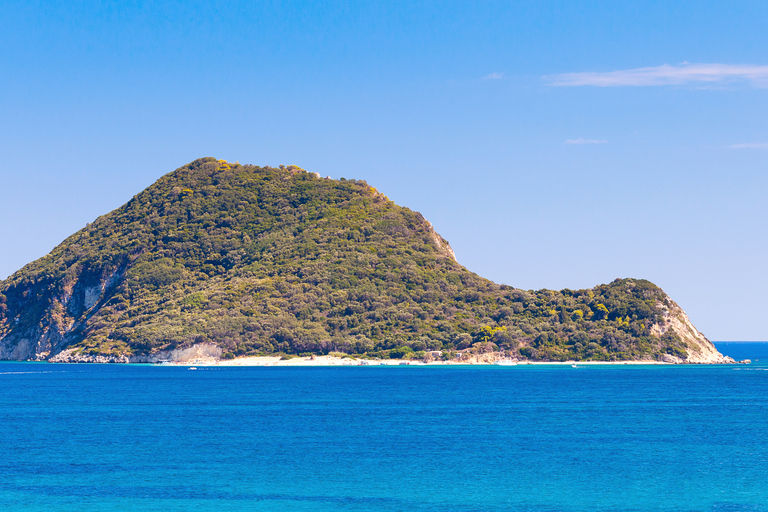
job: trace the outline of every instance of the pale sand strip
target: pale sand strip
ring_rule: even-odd
[[[345,358],[330,356],[300,357],[285,359],[275,356],[255,356],[253,357],[245,357],[228,360],[216,360],[212,358],[202,358],[189,361],[169,363],[174,365],[191,366],[356,366],[360,365],[379,366],[399,366],[403,365],[418,366],[467,365],[494,365],[494,362],[465,360],[435,361],[427,363],[420,361],[388,359],[384,360],[372,360]],[[516,366],[535,365],[563,365],[574,366],[621,365],[668,365],[674,363],[669,363],[654,361],[627,361],[613,362],[597,361],[579,362],[575,361],[557,362],[524,362],[517,362]]]

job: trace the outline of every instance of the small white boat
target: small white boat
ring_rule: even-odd
[[[197,368],[193,366],[191,367],[189,367],[188,370],[197,370]]]

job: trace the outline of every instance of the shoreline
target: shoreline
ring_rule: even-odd
[[[325,355],[309,354],[300,356],[279,353],[267,356],[243,356],[230,359],[222,359],[222,349],[211,343],[202,343],[190,347],[142,355],[101,355],[85,354],[79,349],[67,349],[47,360],[56,363],[115,363],[193,366],[385,366],[405,366],[491,365],[504,366],[533,365],[569,365],[573,366],[616,365],[723,364],[733,364],[738,362],[715,351],[718,357],[706,357],[710,354],[693,354],[684,359],[675,356],[664,354],[657,360],[582,361],[572,359],[565,361],[532,361],[508,356],[502,352],[488,352],[474,353],[467,351],[455,354],[436,351],[429,352],[419,359],[374,359],[359,355],[355,356],[336,352]],[[456,357],[446,360],[442,359],[452,355]]]
[[[552,362],[532,361],[518,361],[511,364],[505,364],[497,365],[495,361],[464,361],[458,360],[426,362],[422,361],[391,359],[381,360],[345,358],[332,356],[298,357],[287,359],[277,356],[253,356],[226,360],[218,360],[211,358],[198,358],[186,361],[176,361],[160,363],[160,365],[169,366],[205,367],[210,366],[240,366],[244,367],[261,366],[271,367],[276,366],[284,367],[297,366],[311,367],[332,366],[515,366],[540,365],[577,366],[633,365],[677,365],[675,363],[656,361],[559,361]]]
[[[581,368],[591,366],[701,366],[742,365],[752,363],[749,359],[740,361],[702,362],[676,362],[641,360],[619,361],[518,361],[499,363],[495,360],[462,360],[434,361],[391,359],[358,359],[347,357],[326,356],[283,358],[279,356],[252,356],[225,360],[208,357],[180,360],[131,361],[127,358],[118,360],[104,358],[54,361],[48,360],[0,360],[0,362],[17,363],[85,364],[93,364],[155,366],[208,367],[220,366],[259,367],[314,367],[337,366],[569,366]]]

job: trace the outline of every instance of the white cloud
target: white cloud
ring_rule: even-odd
[[[492,80],[499,79],[503,78],[504,74],[505,73],[502,73],[494,72],[481,78],[484,80]]]
[[[568,139],[564,142],[567,144],[603,144],[608,142],[607,140],[599,139],[587,139],[579,138],[577,139]]]
[[[543,77],[551,86],[592,86],[605,87],[628,86],[653,86],[699,84],[719,85],[731,83],[746,83],[755,87],[768,88],[768,66],[750,65],[708,64],[692,64],[685,62],[677,66],[665,65],[660,66],[605,72],[585,72],[550,75]]]
[[[733,149],[768,149],[768,143],[741,143],[739,144],[733,144],[728,146],[728,148]]]

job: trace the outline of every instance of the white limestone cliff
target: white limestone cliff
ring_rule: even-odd
[[[722,355],[715,347],[713,343],[694,327],[687,315],[675,302],[668,298],[663,302],[657,302],[657,306],[662,312],[662,319],[651,326],[651,334],[658,336],[671,332],[675,333],[685,343],[688,356],[684,359],[669,355],[664,357],[665,362],[686,363],[733,363],[734,359]]]

